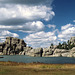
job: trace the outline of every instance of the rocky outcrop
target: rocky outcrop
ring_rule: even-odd
[[[75,57],[75,48],[73,48],[70,50],[58,49],[55,50],[53,54],[53,56],[57,56],[64,57]]]
[[[29,51],[30,53],[31,49],[34,49],[31,47],[24,47],[23,50],[25,51],[22,51],[18,54],[21,55],[29,55]]]
[[[47,48],[37,48],[33,49],[32,47],[27,47],[25,42],[24,41],[24,40],[16,38],[11,37],[7,37],[4,43],[0,43],[0,55],[17,55],[15,54],[22,55],[26,55],[36,57],[75,57],[75,47],[73,47],[73,48],[68,50],[64,49],[58,49],[56,44],[56,46],[53,46],[53,45]],[[72,44],[75,44],[75,37],[72,37],[69,42]]]
[[[24,40],[16,38],[11,37],[7,37],[4,43],[0,43],[0,52],[2,52],[4,56],[5,55],[10,55],[19,54],[20,51],[23,51],[23,48],[26,47],[26,42],[25,44]]]
[[[42,48],[38,48],[34,49],[31,47],[26,47],[26,42],[25,44],[24,40],[16,38],[11,37],[7,37],[4,43],[0,43],[0,55],[17,55],[15,54],[21,55],[25,55],[37,57],[36,56],[42,57],[43,49]]]
[[[53,54],[53,52],[51,48],[43,48],[43,56],[47,57]]]
[[[18,54],[21,55],[26,55],[36,57],[42,57],[43,49],[41,48],[32,49],[32,47],[24,47],[24,51],[22,51]]]
[[[27,55],[35,57],[42,57],[43,49],[41,48],[38,48],[34,49],[29,50],[31,51],[26,52],[26,56]]]

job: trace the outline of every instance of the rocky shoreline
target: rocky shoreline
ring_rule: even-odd
[[[54,45],[47,48],[38,48],[34,49],[31,47],[27,47],[25,42],[24,41],[24,40],[16,38],[11,37],[7,37],[5,41],[6,42],[0,43],[0,55],[26,55],[36,57],[75,57],[75,47],[73,47],[73,48],[68,50],[66,49],[58,49],[56,45],[55,47]],[[75,37],[73,37],[70,39],[71,45],[73,43],[75,46]]]

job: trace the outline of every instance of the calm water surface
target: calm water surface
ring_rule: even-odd
[[[66,63],[75,64],[75,58],[61,57],[31,57],[23,55],[15,55],[11,56],[5,55],[7,56],[3,55],[4,58],[0,58],[0,61],[9,61],[18,62],[29,63],[36,62],[45,63],[58,64],[62,64]]]

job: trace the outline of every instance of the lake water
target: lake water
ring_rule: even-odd
[[[75,58],[63,57],[31,57],[23,55],[17,55],[11,56],[5,55],[7,56],[3,55],[4,58],[0,58],[0,61],[10,61],[17,62],[30,63],[35,62],[46,63],[50,64],[48,63],[53,64],[62,64],[66,63],[71,64],[75,64]]]

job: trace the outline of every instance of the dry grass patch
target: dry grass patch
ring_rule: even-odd
[[[75,64],[49,64],[35,63],[29,63],[27,64],[23,63],[9,62],[0,62],[0,75],[75,75]]]

